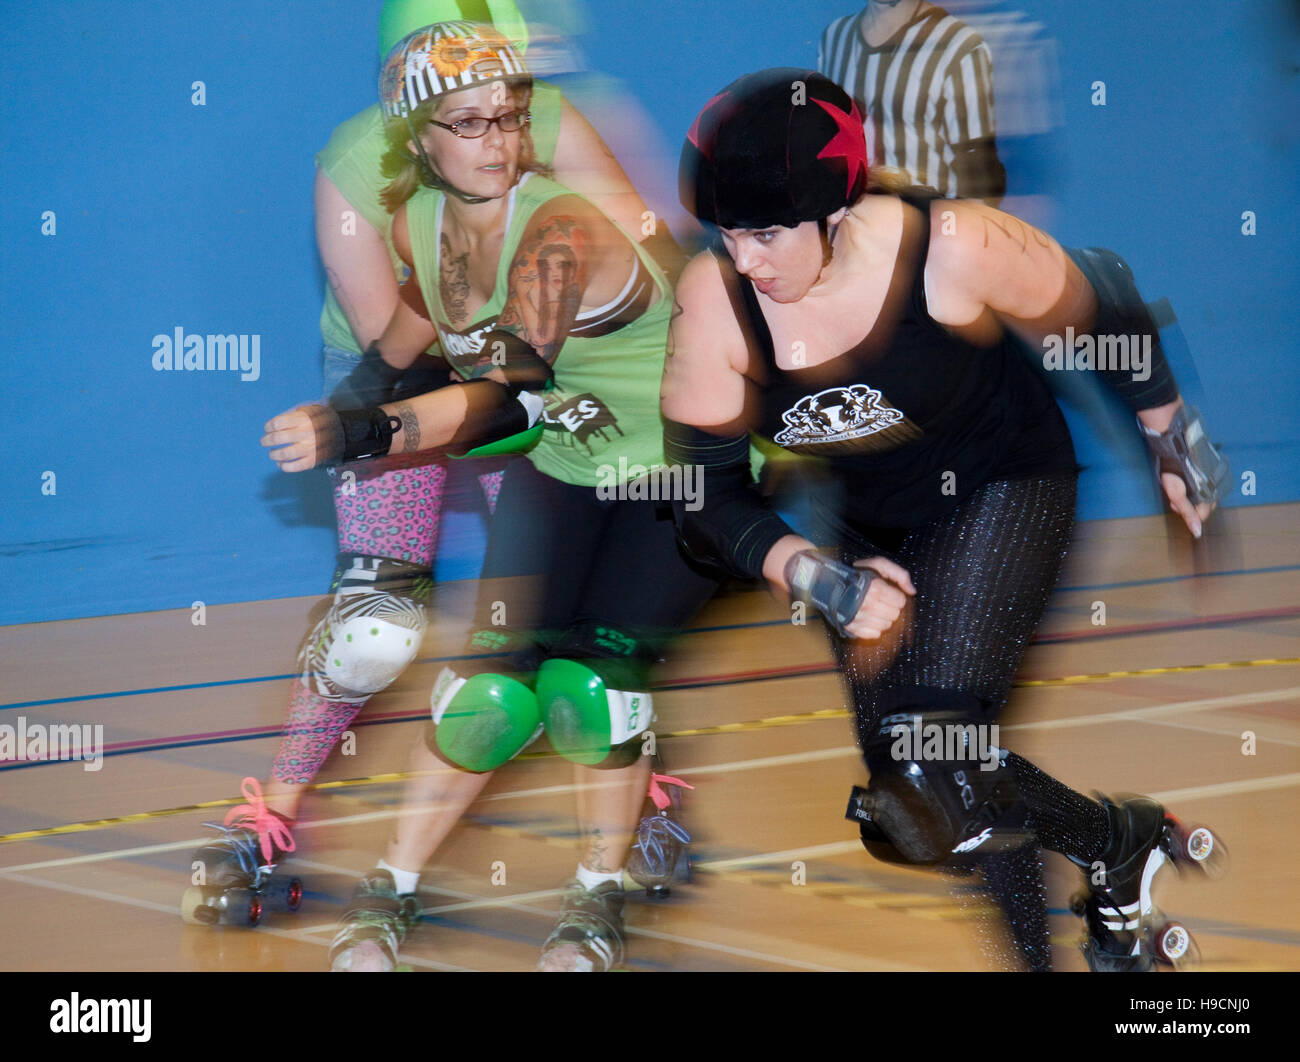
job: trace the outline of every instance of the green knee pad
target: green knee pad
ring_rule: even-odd
[[[431,699],[437,749],[450,761],[472,772],[489,772],[508,762],[541,734],[542,726],[536,695],[527,686],[515,679],[499,674],[479,674],[464,680],[450,669],[444,669],[435,683]]]
[[[650,693],[609,689],[600,675],[587,666],[567,659],[550,659],[543,663],[537,674],[536,695],[545,730],[553,746],[560,755],[581,765],[596,766],[606,760],[612,750],[626,744],[649,727],[653,719],[653,705]]]

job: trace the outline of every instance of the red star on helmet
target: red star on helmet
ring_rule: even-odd
[[[700,126],[708,112],[718,103],[731,94],[726,90],[710,99],[695,120],[687,134],[689,142],[707,156],[711,154],[711,147],[707,150],[700,142]]]
[[[847,178],[846,197],[850,195],[859,170],[865,173],[868,168],[865,134],[862,120],[855,103],[849,113],[843,112],[832,104],[816,98],[815,101],[836,123],[838,131],[818,155],[818,159],[833,158],[845,158],[847,166]]]

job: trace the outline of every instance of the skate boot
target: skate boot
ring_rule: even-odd
[[[396,969],[399,946],[421,914],[419,901],[414,894],[398,895],[391,872],[377,869],[358,884],[348,906],[343,914],[330,951],[331,969],[335,972],[391,972]]]
[[[545,942],[537,970],[545,972],[605,972],[622,963],[625,956],[623,913],[625,894],[620,886],[612,882],[603,882],[593,892],[574,879],[566,888],[561,914],[553,930]]]
[[[195,851],[192,860],[193,884],[183,894],[181,908],[182,919],[189,924],[206,925],[224,924],[257,926],[267,910],[297,912],[304,892],[299,877],[274,874],[276,865],[295,847],[287,822],[266,808],[259,783],[253,778],[245,778],[241,789],[250,802],[231,809],[223,823],[204,823],[221,835]]]
[[[1223,845],[1206,827],[1187,828],[1155,801],[1145,797],[1132,797],[1116,803],[1099,795],[1109,819],[1112,839],[1096,865],[1082,865],[1088,878],[1088,892],[1075,895],[1070,908],[1085,921],[1086,937],[1081,947],[1091,970],[1098,972],[1147,972],[1158,962],[1178,967],[1196,958],[1196,950],[1191,935],[1183,925],[1167,920],[1153,902],[1153,888],[1157,874],[1167,864],[1212,875],[1221,872],[1225,854]]]
[[[644,888],[649,899],[664,899],[671,895],[669,882],[685,883],[691,880],[690,859],[687,847],[691,840],[690,834],[669,815],[669,808],[680,815],[681,800],[678,792],[668,795],[663,788],[663,784],[689,789],[695,788],[680,780],[666,775],[652,774],[648,796],[657,809],[655,814],[642,818],[629,852],[626,868],[627,875]]]

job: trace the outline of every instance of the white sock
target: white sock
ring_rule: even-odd
[[[592,871],[580,863],[576,873],[577,880],[589,891],[593,891],[601,884],[605,882],[613,882],[621,887],[622,881],[622,869],[607,873]]]
[[[420,873],[400,869],[392,866],[382,859],[377,864],[378,868],[389,872],[394,880],[396,892],[400,895],[414,894],[417,889]]]

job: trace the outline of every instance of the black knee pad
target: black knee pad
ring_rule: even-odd
[[[846,817],[859,823],[864,846],[881,860],[916,864],[937,864],[1010,843],[1023,844],[1021,800],[1009,767],[1004,764],[996,742],[996,728],[987,724],[983,703],[974,696],[936,689],[931,697],[918,688],[913,703],[940,702],[944,706],[895,710],[882,717],[863,750],[871,781],[865,789],[855,788]]]

